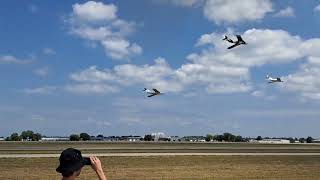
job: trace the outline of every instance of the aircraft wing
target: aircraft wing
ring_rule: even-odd
[[[227,49],[231,49],[239,45],[239,43],[238,45],[237,43],[233,45],[227,48]]]
[[[155,93],[159,93],[161,92],[156,89],[153,89]]]
[[[154,95],[156,94],[152,94],[148,96],[146,97],[149,97],[156,96]]]

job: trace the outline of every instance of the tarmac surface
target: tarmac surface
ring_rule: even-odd
[[[123,156],[320,156],[320,153],[97,153],[95,154],[83,154],[83,156],[97,156],[101,157],[108,156],[112,156],[116,157]],[[59,154],[0,154],[0,158],[53,158],[58,157],[61,155]]]

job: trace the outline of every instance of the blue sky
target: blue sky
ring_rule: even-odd
[[[247,0],[239,2],[230,0],[180,0],[102,1],[64,1],[59,3],[51,1],[13,1],[5,0],[0,2],[0,81],[1,94],[0,99],[0,136],[6,136],[13,132],[31,129],[46,135],[67,135],[74,133],[87,132],[91,134],[118,135],[136,134],[141,135],[154,132],[163,132],[169,135],[200,135],[230,132],[246,136],[307,136],[320,137],[318,129],[319,124],[320,79],[320,35],[317,28],[320,24],[320,1],[295,1]],[[226,34],[233,38],[235,34],[240,34],[249,44],[227,51],[228,44],[220,39]],[[141,92],[144,87],[159,89],[167,94],[163,96],[148,98]],[[266,73],[281,77],[285,82],[281,84],[268,84],[265,79]]]

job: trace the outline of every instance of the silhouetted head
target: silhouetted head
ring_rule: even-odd
[[[86,158],[83,158],[80,151],[76,149],[70,148],[66,149],[61,153],[59,160],[60,163],[56,171],[62,174],[63,177],[78,176],[80,175],[82,167],[91,163],[90,159]]]

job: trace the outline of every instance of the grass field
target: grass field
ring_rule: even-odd
[[[271,156],[263,156],[259,155],[249,156],[206,156],[202,155],[196,156],[165,156],[143,156],[125,157],[115,156],[101,157],[105,171],[110,179],[216,179],[235,180],[246,179],[295,180],[320,180],[320,155],[314,156],[310,155],[288,156],[283,155]],[[268,152],[306,153],[313,152],[320,153],[320,146],[316,144],[266,144],[234,143],[118,143],[96,142],[50,142],[46,143],[40,142],[0,142],[0,154],[20,154],[55,153],[59,154],[64,148],[71,147],[81,149],[83,153],[96,153],[100,152],[107,153],[120,153],[125,152],[129,153],[142,152],[173,152],[177,153],[186,152],[228,152]],[[59,175],[54,171],[58,164],[58,158],[0,158],[0,180],[15,179],[60,179]],[[96,179],[94,172],[89,167],[85,167],[79,179]]]
[[[306,179],[315,180],[320,179],[320,156],[229,156],[158,156],[156,157],[102,157],[103,167],[109,179],[226,179],[224,180],[257,179],[302,180]],[[57,158],[0,158],[0,179],[59,179],[59,175],[55,172],[58,162]],[[96,179],[95,175],[89,167],[85,167],[79,179]]]
[[[71,147],[79,149],[86,153],[129,153],[158,152],[162,153],[171,152],[179,152],[216,153],[240,152],[244,153],[266,153],[264,152],[273,153],[287,153],[285,152],[293,153],[297,153],[301,152],[306,153],[320,153],[320,145],[316,144],[265,144],[243,143],[148,143],[142,142],[138,143],[116,142],[0,142],[0,154],[19,154],[30,153],[34,154],[55,153],[60,153],[64,149]]]

